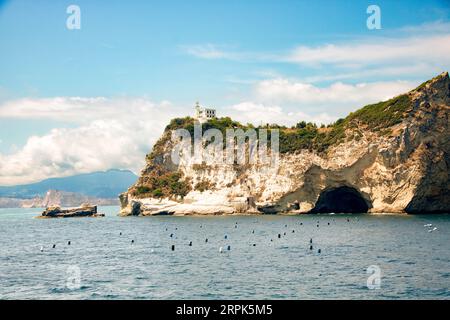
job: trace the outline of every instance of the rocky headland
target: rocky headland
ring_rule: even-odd
[[[170,158],[174,145],[171,136],[175,129],[184,128],[191,132],[196,120],[189,117],[172,120],[146,159],[146,165],[136,183],[120,196],[121,215],[253,214],[281,213],[288,214],[334,212],[401,213],[437,213],[450,212],[450,181],[449,177],[450,157],[449,123],[450,93],[449,76],[446,71],[409,92],[385,101],[363,107],[330,125],[318,127],[314,124],[301,122],[291,128],[273,125],[256,128],[277,128],[280,132],[280,152],[279,165],[275,167],[256,164],[244,164],[214,165],[182,163],[175,165]],[[215,128],[223,131],[227,128],[250,128],[228,118],[211,119],[204,124],[203,128]]]

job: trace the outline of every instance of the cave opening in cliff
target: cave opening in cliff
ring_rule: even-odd
[[[364,213],[368,212],[369,206],[365,199],[363,197],[356,189],[350,187],[344,186],[340,186],[342,187],[330,188],[325,190],[321,193],[317,202],[315,206],[311,211],[311,213]]]

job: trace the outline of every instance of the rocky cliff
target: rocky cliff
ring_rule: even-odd
[[[364,107],[331,125],[319,128],[312,124],[299,123],[298,127],[290,128],[274,126],[280,130],[280,160],[278,166],[267,166],[256,164],[237,165],[173,164],[170,157],[173,146],[170,133],[177,128],[192,130],[193,118],[175,119],[168,125],[161,138],[147,157],[147,164],[137,182],[121,197],[121,215],[193,214],[274,213],[362,212],[379,213],[427,213],[450,212],[450,181],[449,177],[450,157],[449,127],[450,85],[448,73],[443,73],[407,93],[386,101]],[[204,124],[222,130],[224,126],[245,127],[227,117]]]

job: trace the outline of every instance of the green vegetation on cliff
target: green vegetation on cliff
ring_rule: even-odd
[[[404,94],[383,102],[368,105],[350,114],[345,119],[340,119],[326,127],[323,124],[319,129],[316,124],[301,121],[291,128],[274,124],[268,124],[264,126],[254,127],[250,124],[244,125],[227,117],[219,118],[210,120],[202,125],[202,131],[204,132],[209,129],[214,128],[220,130],[225,138],[227,128],[240,128],[244,130],[252,128],[258,131],[260,129],[274,129],[276,128],[280,130],[280,153],[292,153],[303,149],[314,150],[321,152],[326,151],[330,146],[338,144],[346,138],[349,131],[354,131],[348,138],[352,139],[360,137],[358,128],[368,129],[374,131],[378,131],[382,134],[389,132],[388,128],[401,122],[407,112],[411,107],[411,102],[408,95]],[[165,130],[166,132],[181,128],[189,131],[193,138],[195,120],[190,117],[173,119]],[[159,153],[165,145],[170,137],[166,135],[156,143],[153,152],[149,156],[152,160],[155,155]],[[270,140],[270,131],[268,139]]]

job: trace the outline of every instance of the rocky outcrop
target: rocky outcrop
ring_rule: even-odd
[[[242,166],[232,165],[195,165],[183,164],[176,166],[169,160],[173,146],[169,138],[173,128],[169,126],[147,159],[147,164],[136,184],[121,196],[121,215],[195,214],[289,213],[344,212],[393,213],[431,213],[450,212],[450,149],[449,130],[450,84],[448,73],[443,73],[408,93],[384,102],[364,107],[330,128],[318,129],[316,135],[308,146],[282,153],[277,167],[250,164]],[[167,181],[161,188],[155,188],[156,181]],[[181,183],[172,189],[164,187],[175,182]],[[167,190],[183,190],[168,195]],[[201,191],[195,188],[200,185],[204,186]],[[174,182],[166,177],[175,177]],[[170,176],[177,171],[178,176]]]
[[[53,206],[49,207],[41,214],[40,218],[59,218],[82,217],[102,217],[105,215],[97,212],[97,206],[92,206],[88,204],[85,204],[78,208],[74,208],[62,209],[58,206]]]

